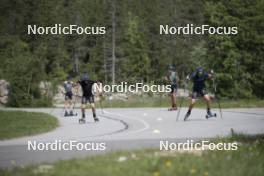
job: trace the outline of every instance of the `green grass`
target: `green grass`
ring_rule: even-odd
[[[118,107],[122,108],[137,107],[170,107],[170,98],[169,96],[157,97],[152,97],[146,96],[142,97],[138,96],[133,96],[131,97],[130,97],[126,100],[112,100],[112,101],[105,99],[107,100],[102,101],[103,108],[104,107],[111,107],[115,108]],[[225,99],[221,99],[220,102],[222,108],[247,108],[260,107],[264,107],[264,100],[258,99],[245,99],[235,100]],[[206,107],[205,101],[201,98],[197,100],[197,103],[195,107],[204,108]],[[190,103],[191,99],[189,98],[184,98],[183,101],[182,106],[184,107],[188,107]],[[212,100],[212,107],[214,108],[218,108],[218,104],[216,100]],[[177,101],[178,107],[182,99],[182,98],[178,98]],[[99,106],[99,103],[97,103],[97,106]]]
[[[58,126],[58,122],[56,118],[50,115],[43,113],[30,112],[16,111],[6,111],[0,110],[0,140],[7,139],[37,134],[49,131],[57,127]]]
[[[237,151],[207,151],[195,153],[195,152],[190,153],[168,152],[153,150],[131,151],[110,153],[103,155],[99,155],[82,159],[75,159],[63,161],[59,161],[53,164],[45,164],[21,168],[17,167],[11,170],[4,170],[0,171],[0,175],[29,176],[33,175],[64,176],[82,176],[86,175],[97,176],[148,176],[170,176],[174,175],[195,176],[246,176],[262,176],[264,172],[264,135],[256,136],[235,135],[229,138],[217,139],[214,141],[230,142],[239,140],[240,144]],[[126,160],[120,163],[120,158],[126,158]]]

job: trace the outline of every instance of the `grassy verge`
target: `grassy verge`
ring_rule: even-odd
[[[118,107],[122,108],[135,107],[170,107],[170,98],[169,96],[163,97],[145,97],[133,96],[135,97],[130,97],[126,100],[115,100],[109,101],[111,100],[106,100],[102,101],[103,108],[104,107]],[[264,107],[264,100],[258,99],[245,99],[235,100],[225,99],[221,99],[220,102],[222,108],[247,108],[260,107]],[[196,107],[200,107],[201,108],[206,107],[206,105],[203,99],[198,99],[197,102]],[[190,98],[186,99],[185,97],[183,100],[182,106],[184,107],[188,107],[190,103]],[[218,104],[216,100],[212,100],[212,107],[214,108],[218,108]],[[178,98],[177,101],[178,107],[182,99],[182,98]],[[98,105],[96,106],[99,106],[99,102]]]
[[[218,139],[215,141],[228,142],[236,141],[240,143],[237,151],[214,151],[192,152],[168,152],[153,150],[134,151],[109,153],[105,155],[90,157],[83,159],[75,159],[57,162],[51,165],[45,164],[36,166],[32,166],[24,168],[17,168],[10,170],[0,171],[0,175],[28,175],[43,175],[70,176],[76,175],[80,176],[84,175],[101,176],[109,175],[120,176],[126,175],[129,176],[167,176],[176,175],[199,176],[221,176],[228,175],[237,176],[235,175],[244,176],[253,175],[258,176],[262,176],[264,172],[264,136],[253,136],[237,135],[230,138]]]
[[[13,138],[25,136],[32,135],[49,131],[53,129],[58,126],[58,122],[56,118],[50,115],[43,113],[30,112],[14,111],[4,111],[0,110],[0,140]]]

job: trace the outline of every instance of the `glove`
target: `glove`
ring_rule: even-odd
[[[189,75],[185,78],[189,81],[190,80],[190,76]]]
[[[210,74],[214,74],[214,72],[212,68],[210,71]]]

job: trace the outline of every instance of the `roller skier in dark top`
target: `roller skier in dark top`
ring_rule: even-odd
[[[214,114],[211,112],[210,105],[211,101],[209,96],[206,90],[206,87],[205,82],[210,79],[212,78],[213,72],[214,71],[210,71],[210,73],[207,73],[202,67],[198,67],[195,72],[193,72],[189,77],[188,75],[187,79],[193,81],[193,85],[192,96],[191,105],[190,103],[189,108],[184,118],[184,121],[186,121],[190,115],[193,108],[196,102],[197,97],[199,96],[203,97],[207,105],[207,113],[206,118],[215,117],[216,117],[216,114]]]
[[[96,110],[94,102],[93,85],[100,82],[94,81],[89,79],[89,75],[86,73],[85,73],[78,82],[82,89],[83,94],[82,97],[82,104],[81,108],[82,112],[82,118],[78,121],[81,123],[85,123],[85,111],[87,102],[89,102],[91,106],[94,120],[96,122],[100,121],[99,120],[96,114]]]

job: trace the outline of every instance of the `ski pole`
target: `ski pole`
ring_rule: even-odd
[[[78,96],[79,98],[79,86],[77,85],[78,86],[77,89],[75,96],[74,94],[75,97],[73,105],[73,112],[75,109],[77,98]],[[77,113],[76,112],[76,114],[77,114]]]
[[[102,103],[102,99],[103,97],[102,93],[99,92],[99,88],[97,87],[96,91],[99,96],[100,99],[99,100],[100,110],[101,108],[101,113],[104,114]],[[97,83],[98,85],[98,82]],[[100,84],[101,84],[101,83],[100,82]]]
[[[179,110],[177,113],[177,116],[176,121],[178,121],[181,109],[184,97],[184,94],[181,99]],[[184,81],[184,93],[185,95],[186,84]]]
[[[100,95],[100,98],[99,103],[102,114],[104,114],[104,112],[102,104],[102,97],[104,96]]]
[[[220,101],[217,96],[217,92],[216,94],[217,90],[217,88],[215,83],[215,79],[213,77],[213,84],[215,97],[218,105],[220,115],[221,119],[223,119],[222,114],[222,110],[221,106]]]
[[[61,116],[64,117],[64,114],[66,110],[66,103],[65,105],[66,102],[65,97],[65,93],[63,91],[62,93],[64,96],[64,102],[62,111]]]
[[[73,111],[75,111],[75,107],[77,98],[77,95],[74,95],[75,98],[74,101],[72,110],[75,115],[76,115],[78,114]]]
[[[160,111],[162,109],[161,106],[162,101],[161,98],[162,100],[162,95],[160,91],[159,96],[159,103]]]

